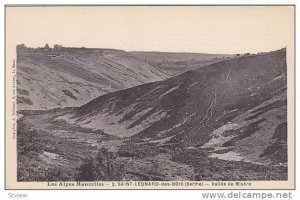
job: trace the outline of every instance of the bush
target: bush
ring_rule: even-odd
[[[39,133],[35,130],[27,130],[28,128],[23,125],[24,124],[18,123],[17,132],[17,148],[18,156],[22,155],[26,156],[35,153],[40,153],[43,151],[43,147],[39,142]]]
[[[111,181],[122,180],[123,175],[124,175],[122,167],[116,160],[117,158],[116,154],[112,152],[109,152],[106,148],[102,147],[97,154],[95,158],[91,158],[91,157],[85,160],[78,170],[79,171],[78,175],[76,179],[78,181]]]

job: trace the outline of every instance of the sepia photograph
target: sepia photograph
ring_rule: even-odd
[[[22,6],[6,6],[6,15],[6,188],[54,189],[88,189],[90,185],[94,189],[166,189],[170,188],[185,189],[225,188],[254,189],[290,189],[294,188],[294,59],[294,6],[288,6]]]

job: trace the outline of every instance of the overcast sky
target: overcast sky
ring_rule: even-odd
[[[33,47],[44,46],[46,42],[51,45],[60,44],[64,46],[73,47],[114,48],[132,51],[156,51],[179,52],[222,53],[243,53],[248,52],[253,53],[273,50],[288,46],[293,44],[293,7],[217,7],[146,7],[130,7],[121,6],[117,7],[32,7],[14,8],[10,7],[6,9],[7,17],[7,39],[13,43],[22,44]]]

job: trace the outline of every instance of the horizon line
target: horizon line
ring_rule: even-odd
[[[59,44],[49,45],[49,43],[45,43],[45,45],[43,46],[35,47],[27,46],[25,43],[16,45],[16,48],[18,48],[18,46],[24,45],[23,49],[24,48],[33,49],[47,49],[46,45],[48,44],[50,50],[51,49],[55,49],[54,46],[57,45],[62,49],[64,48],[67,49],[85,49],[104,50],[104,49],[111,50],[116,50],[128,52],[132,52],[149,53],[179,53],[196,54],[200,54],[219,55],[231,55],[242,54],[251,53],[249,54],[265,53],[272,52],[284,49],[287,49],[287,46],[282,47],[278,49],[275,49],[267,51],[258,51],[254,53],[247,52],[229,53],[214,53],[200,52],[196,52],[190,51],[192,52],[186,51],[162,51],[156,50],[158,51],[152,50],[127,50],[115,48],[103,47],[102,48],[98,47],[87,47],[83,46],[79,47],[73,46],[72,47],[68,46],[64,46]]]

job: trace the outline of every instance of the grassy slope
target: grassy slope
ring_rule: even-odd
[[[140,126],[145,127],[136,137],[144,138],[149,137],[154,138],[165,130],[166,132],[159,137],[161,138],[178,133],[182,130],[186,130],[184,134],[178,135],[178,139],[188,142],[196,141],[200,144],[206,141],[207,136],[212,130],[228,122],[232,118],[253,108],[264,102],[286,89],[286,78],[271,82],[279,76],[285,76],[285,52],[279,51],[274,53],[256,56],[251,56],[227,61],[184,73],[179,76],[171,78],[165,81],[147,84],[105,95],[95,99],[71,112],[70,115],[65,117],[68,121],[90,128],[97,128],[97,123],[107,126],[115,126],[111,123],[121,124],[129,131]],[[235,113],[224,117],[220,120],[221,115],[237,108]],[[117,133],[112,132],[107,134],[118,135]],[[193,138],[201,138],[201,140],[196,140]],[[155,122],[155,117],[160,120]]]
[[[138,59],[133,55],[125,51],[109,49],[93,49],[63,48],[58,50],[50,49],[36,49],[24,48],[18,49],[17,54],[18,80],[17,78],[18,90],[18,103],[19,109],[47,109],[56,107],[73,106],[78,106],[86,103],[87,99],[92,99],[107,93],[131,87],[145,83],[162,80],[169,77],[152,66]]]
[[[233,57],[233,55],[225,54],[215,54],[193,53],[181,53],[161,52],[130,52],[135,55],[140,59],[148,63],[167,74],[171,76],[178,75],[183,73],[189,70],[191,70],[218,62],[228,59]]]

